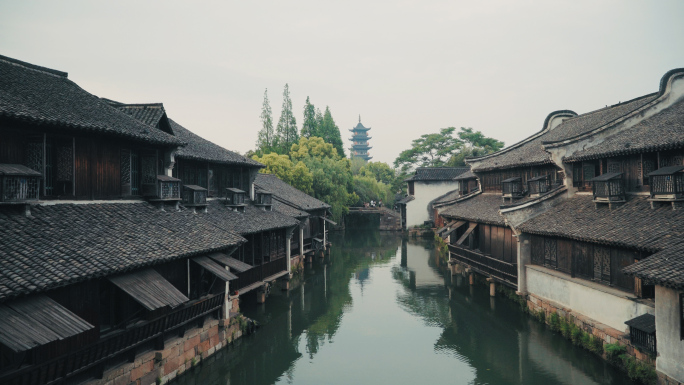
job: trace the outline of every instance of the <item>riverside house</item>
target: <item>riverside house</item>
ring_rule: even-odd
[[[493,286],[498,283],[510,286],[527,299],[529,308],[572,317],[577,325],[608,343],[619,343],[627,347],[627,352],[642,361],[655,364],[660,383],[684,382],[684,279],[682,247],[684,212],[681,208],[681,172],[684,168],[684,69],[665,73],[656,92],[581,115],[565,110],[549,114],[540,132],[497,153],[467,160],[483,189],[460,199],[440,212],[450,231],[449,246],[451,262],[487,277]]]
[[[96,97],[69,80],[66,73],[0,56],[0,262],[0,384],[14,384],[135,382],[144,385],[172,379],[241,335],[245,324],[237,321],[239,298],[252,289],[261,302],[275,279],[290,279],[290,238],[300,224],[296,217],[269,208],[268,202],[255,194],[254,181],[262,165],[205,140],[168,118],[162,104],[128,105]]]
[[[427,221],[434,220],[433,215],[432,202],[436,199],[454,190],[459,190],[460,181],[454,179],[468,170],[467,168],[443,167],[420,167],[415,170],[414,175],[406,179],[408,193],[406,197],[397,201],[400,210],[402,221],[402,228],[405,229],[411,227],[423,225]]]

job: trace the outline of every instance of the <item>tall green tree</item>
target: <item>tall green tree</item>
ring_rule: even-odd
[[[412,147],[401,152],[394,162],[395,168],[399,168],[405,172],[416,167],[433,167],[444,166],[451,157],[453,153],[460,148],[463,142],[453,136],[455,129],[454,127],[442,128],[439,133],[425,134],[412,141]]]
[[[266,89],[264,93],[264,97],[261,114],[260,116],[262,124],[262,129],[259,131],[256,145],[257,151],[263,153],[272,151],[275,143],[275,135],[273,125],[272,112]]]
[[[304,114],[301,132],[301,137],[305,137],[308,138],[314,136],[318,136],[318,128],[319,124],[316,120],[316,111],[314,105],[310,103],[308,95],[304,107]]]
[[[326,143],[331,143],[336,150],[340,156],[345,157],[340,131],[333,118],[328,106],[326,106],[326,109],[323,115],[322,121],[320,126],[318,130],[319,136],[323,138]]]
[[[297,142],[299,138],[296,122],[292,109],[292,104],[289,92],[289,85],[286,83],[283,93],[283,99],[281,115],[276,128],[277,140],[276,146],[277,148],[277,152],[281,154],[287,154],[290,150],[291,146]]]

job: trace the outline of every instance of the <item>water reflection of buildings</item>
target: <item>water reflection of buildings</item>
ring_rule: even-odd
[[[553,334],[524,314],[508,300],[489,298],[487,288],[470,286],[461,276],[453,276],[439,272],[439,259],[434,251],[410,243],[402,245],[401,266],[394,269],[394,278],[407,289],[399,292],[397,301],[405,310],[420,317],[429,325],[437,326],[443,329],[434,347],[436,353],[454,355],[460,362],[465,362],[476,371],[475,384],[495,384],[512,383],[521,384],[598,384],[593,378],[604,379],[608,383],[616,383],[626,379],[603,362],[592,357],[586,352],[571,345],[561,337]],[[445,289],[449,295],[445,299]]]
[[[264,305],[245,304],[243,311],[246,315],[259,321],[264,325],[255,335],[239,340],[236,345],[220,352],[210,364],[199,367],[193,375],[183,376],[178,379],[177,385],[212,384],[251,385],[258,384],[271,384],[284,380],[292,380],[295,363],[304,358],[312,359],[326,343],[332,341],[340,326],[345,310],[353,306],[350,285],[353,279],[360,283],[369,282],[371,265],[388,263],[397,252],[402,238],[388,234],[379,236],[371,233],[367,236],[336,238],[333,242],[342,246],[333,248],[331,256],[322,261],[316,261],[311,268],[307,267],[305,281],[293,286],[289,292],[273,291],[270,300]]]

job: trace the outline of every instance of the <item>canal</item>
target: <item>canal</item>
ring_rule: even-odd
[[[245,299],[241,305],[243,314],[260,322],[262,326],[255,334],[244,337],[179,378],[176,383],[183,385],[336,384],[418,384],[427,382],[447,384],[631,384],[627,376],[543,326],[520,310],[517,304],[500,297],[490,299],[488,287],[481,285],[470,286],[461,276],[451,277],[429,242],[403,239],[398,235],[371,231],[362,233],[332,234],[332,255],[323,259],[316,259],[294,283],[289,291],[273,290],[263,306]]]

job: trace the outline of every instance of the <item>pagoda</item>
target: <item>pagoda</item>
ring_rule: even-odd
[[[352,146],[350,149],[350,153],[352,157],[358,157],[363,159],[367,161],[372,159],[368,151],[371,148],[368,144],[368,140],[372,138],[368,134],[370,127],[365,127],[362,125],[360,115],[359,117],[359,123],[354,127],[355,128],[348,130],[352,132],[352,136],[350,139],[352,142]]]

